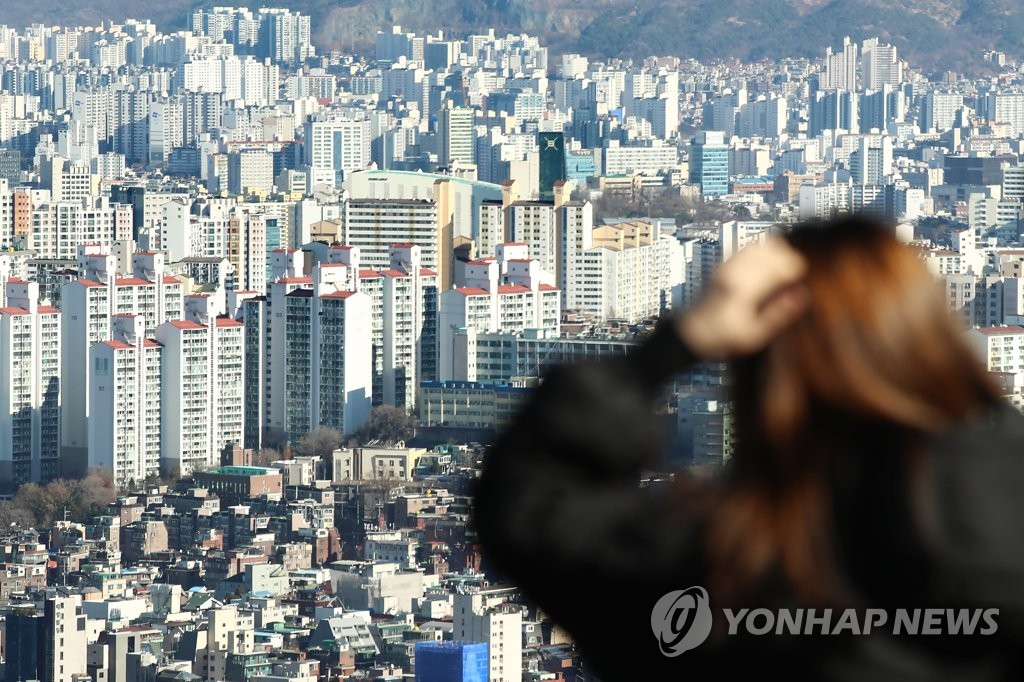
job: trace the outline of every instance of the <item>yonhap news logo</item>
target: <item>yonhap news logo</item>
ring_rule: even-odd
[[[727,609],[721,611],[727,625],[726,636],[742,634],[757,636],[783,635],[826,636],[854,635],[861,636],[880,630],[896,636],[944,635],[949,636],[987,636],[997,632],[999,608],[977,609],[925,608],[887,610],[874,608],[860,609],[825,609],[803,608],[781,609],[753,608]],[[712,629],[713,617],[707,592],[703,587],[695,586],[666,593],[654,605],[651,615],[651,626],[662,655],[674,657],[700,646],[708,637]]]
[[[710,633],[712,626],[712,614],[707,593],[703,587],[695,586],[686,589],[670,592],[661,597],[655,605],[651,617],[651,625],[655,635],[658,639],[660,651],[666,656],[675,657],[702,644]]]

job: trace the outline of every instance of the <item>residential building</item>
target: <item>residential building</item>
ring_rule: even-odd
[[[31,482],[44,483],[60,476],[61,378],[61,312],[55,308],[39,304],[39,284],[18,279],[8,279],[6,286],[7,307],[0,308],[0,366],[6,368],[0,387],[0,489],[11,492],[20,485]]]

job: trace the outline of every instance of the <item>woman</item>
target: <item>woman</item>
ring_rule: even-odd
[[[735,679],[776,669],[798,679],[1024,679],[1024,418],[1004,403],[946,307],[941,288],[912,251],[898,243],[888,227],[857,216],[796,227],[783,239],[744,250],[718,269],[703,300],[680,317],[662,319],[653,335],[628,356],[553,370],[486,459],[476,499],[475,521],[487,560],[572,635],[591,670],[601,680],[668,679]],[[683,476],[670,486],[639,488],[639,472],[659,468],[660,428],[651,407],[668,379],[697,360],[732,360],[735,455],[720,477],[702,482]],[[801,626],[780,626],[783,613],[809,618]]]

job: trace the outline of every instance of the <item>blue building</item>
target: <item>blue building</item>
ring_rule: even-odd
[[[489,675],[488,656],[488,645],[484,643],[458,642],[418,642],[415,646],[415,660],[416,682],[488,682]]]
[[[693,141],[690,159],[690,183],[701,185],[701,192],[703,196],[726,195],[729,191],[729,149],[724,140],[724,133],[717,131],[702,131],[697,134]]]
[[[599,173],[593,153],[589,150],[570,150],[566,149],[566,173],[567,179],[579,185],[586,186],[588,178],[597,177]]]

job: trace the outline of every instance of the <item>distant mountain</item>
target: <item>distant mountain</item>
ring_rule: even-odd
[[[347,49],[371,45],[375,32],[398,23],[408,30],[423,32],[443,30],[457,34],[493,27],[500,31],[527,32],[541,36],[553,49],[604,57],[641,57],[655,54],[702,58],[736,57],[743,60],[789,56],[820,56],[827,45],[838,45],[846,34],[857,40],[877,36],[896,45],[914,63],[960,70],[976,64],[983,49],[999,49],[1017,56],[1024,55],[1024,4],[1016,0],[281,0],[262,0],[249,6],[269,5],[290,7],[313,15],[315,42],[322,47]],[[164,30],[182,28],[191,9],[226,4],[221,0],[168,0],[143,4],[130,0],[88,0],[72,3],[62,0],[39,0],[26,4],[8,0],[0,0],[0,22],[19,27],[35,22],[54,24],[90,24],[129,17],[151,18]]]

